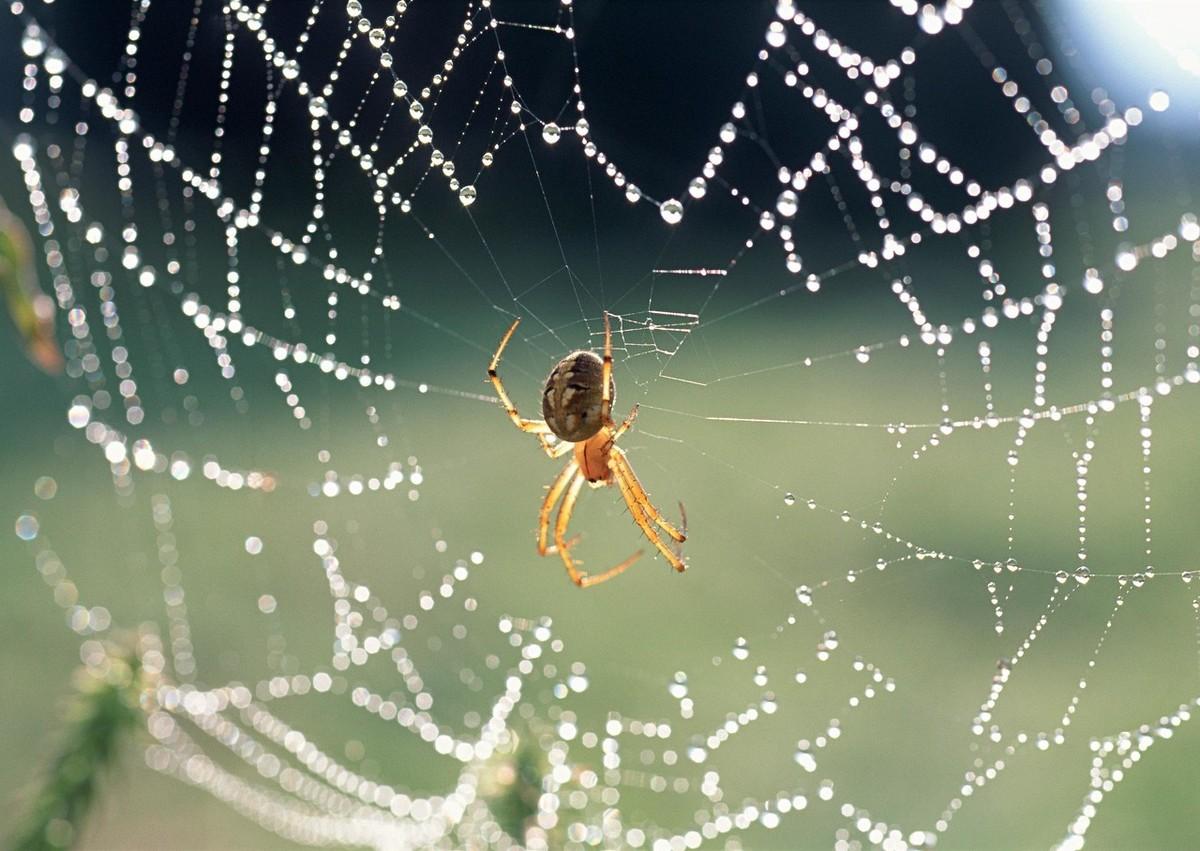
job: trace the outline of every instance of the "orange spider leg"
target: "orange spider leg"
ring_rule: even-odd
[[[556,458],[570,451],[572,444],[561,441],[553,443],[548,436],[553,432],[543,420],[527,419],[521,416],[509,397],[497,372],[498,367],[503,352],[521,321],[519,316],[509,328],[503,337],[489,365],[487,373],[507,414],[517,428],[524,432],[535,434],[544,452],[551,458]]]
[[[638,551],[619,564],[598,575],[588,575],[579,571],[569,553],[570,542],[565,540],[565,534],[574,506],[585,480],[583,476],[576,472],[560,506],[555,526],[555,537],[556,547],[572,582],[583,588],[590,587],[608,580],[622,573],[642,555],[642,551]]]
[[[573,458],[567,464],[549,487],[539,512],[539,520],[537,546],[538,554],[544,556],[558,551],[557,546],[547,542],[549,533],[550,517],[555,505],[566,488],[578,471],[578,464]],[[578,536],[565,543],[568,547],[573,545]]]
[[[610,446],[618,440],[633,424],[637,416],[639,409],[639,404],[635,404],[630,413],[622,423],[612,432],[609,442]]]
[[[677,572],[685,571],[686,567],[681,557],[669,547],[656,532],[651,520],[661,526],[673,538],[681,543],[687,538],[667,522],[646,498],[645,493],[620,449],[614,446],[611,456],[611,463],[614,476],[634,520],[645,535]]]
[[[609,313],[605,310],[604,315],[605,339],[601,381],[602,392],[601,411],[601,422],[605,425],[611,425],[612,391],[611,377],[613,364]]]
[[[677,542],[682,543],[686,540],[686,534],[680,531],[664,517],[658,509],[654,507],[632,468],[625,453],[621,450],[614,447],[612,454],[612,464],[617,468],[616,472],[625,479],[638,503],[644,510],[644,514]]]

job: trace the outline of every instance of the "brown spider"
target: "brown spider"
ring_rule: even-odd
[[[654,529],[654,524],[680,545],[686,540],[686,517],[683,532],[674,526],[653,506],[624,453],[615,443],[635,421],[637,405],[618,427],[610,415],[616,387],[612,377],[612,350],[609,317],[604,313],[605,339],[603,360],[591,351],[576,351],[563,358],[548,375],[543,395],[542,409],[544,420],[523,419],[509,398],[496,371],[503,352],[521,320],[517,318],[503,336],[488,368],[488,375],[510,419],[521,431],[534,434],[548,456],[555,459],[574,450],[574,456],[551,484],[540,509],[537,549],[540,556],[558,552],[573,583],[585,589],[621,574],[643,554],[640,550],[619,564],[597,575],[581,573],[568,551],[578,538],[565,539],[567,528],[580,491],[585,481],[594,489],[616,483],[637,525],[677,572],[686,570],[680,554],[667,545]],[[547,544],[551,511],[562,497],[554,529],[554,545]]]

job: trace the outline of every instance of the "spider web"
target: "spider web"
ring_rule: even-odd
[[[619,37],[664,19],[564,2],[194,2],[189,10],[142,0],[83,29],[84,3],[10,2],[7,126],[21,183],[5,178],[9,204],[34,226],[66,360],[66,435],[12,461],[40,501],[18,517],[16,530],[96,677],[127,630],[147,673],[145,762],[292,843],[376,847],[919,847],[1167,843],[1194,834],[1200,623],[1194,556],[1194,417],[1200,341],[1194,126],[1193,91],[1126,90],[1079,45],[1078,20],[1050,5],[880,2],[871,23],[835,4],[783,3],[664,26],[660,61],[695,69],[724,29],[745,66],[697,80],[668,115],[706,123],[700,141],[641,123]],[[687,504],[689,573],[676,578],[649,557],[618,580],[582,594],[528,546],[539,489],[554,473],[530,439],[510,429],[481,375],[504,326],[524,317],[500,370],[519,409],[533,417],[541,378],[567,350],[602,346],[604,313],[611,315],[620,411],[636,401],[643,413],[623,443],[661,508]],[[606,490],[580,504],[581,557],[602,569],[639,545],[630,519]],[[145,824],[198,802],[182,793]]]

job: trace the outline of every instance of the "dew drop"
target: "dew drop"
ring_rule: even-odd
[[[707,181],[702,177],[695,177],[689,183],[688,188],[688,192],[694,199],[699,199],[705,196],[707,189]]]
[[[738,637],[732,650],[732,654],[735,659],[744,660],[748,658],[749,654],[749,649],[747,641],[744,637]]]
[[[783,500],[785,505],[790,506],[794,505],[796,501],[796,497],[792,493],[788,492],[789,493],[785,493]]]
[[[320,118],[326,116],[328,112],[328,106],[326,100],[322,97],[318,96],[313,98],[309,101],[309,113],[315,118]]]
[[[15,524],[15,529],[17,537],[24,541],[31,541],[35,539],[39,532],[39,524],[37,519],[33,515],[23,514],[18,517]]]
[[[794,756],[794,761],[809,773],[815,772],[817,765],[815,758],[810,753],[805,750],[797,750]]]
[[[419,101],[415,101],[410,104],[409,111],[410,116],[415,120],[420,119],[424,112],[424,106]]]
[[[35,24],[29,24],[24,31],[22,37],[21,42],[22,50],[27,57],[35,58],[41,55],[46,49],[46,41],[45,36],[41,29]]]
[[[1182,581],[1186,584],[1190,584],[1193,580],[1196,574],[1192,571],[1184,571],[1181,575]]]
[[[401,99],[407,95],[408,89],[407,83],[403,80],[397,79],[393,85],[392,90],[394,98]]]
[[[662,202],[659,208],[662,219],[667,223],[671,225],[679,224],[683,216],[683,205],[676,199],[672,198]]]
[[[1057,583],[1061,585],[1067,583],[1070,577],[1066,570],[1058,570],[1055,574],[1055,579]]]
[[[1081,585],[1085,585],[1090,581],[1091,573],[1088,567],[1084,566],[1079,566],[1074,572],[1074,577],[1076,582]]]
[[[544,141],[548,144],[554,144],[558,142],[561,136],[561,130],[559,126],[553,122],[546,123],[542,130],[542,136]]]
[[[41,476],[34,482],[34,492],[37,497],[44,500],[48,500],[53,499],[57,492],[57,483],[55,479],[49,476]]]
[[[356,18],[360,16],[362,12],[362,8],[360,0],[347,0],[346,7],[346,12],[349,18]]]
[[[776,211],[782,216],[786,218],[791,218],[796,215],[798,208],[798,199],[796,193],[789,189],[781,192],[776,201]]]
[[[263,546],[263,541],[257,536],[250,536],[245,539],[244,545],[246,552],[252,555],[256,555],[262,552]]]
[[[812,596],[812,589],[806,585],[800,585],[794,590],[798,601],[805,606],[811,606],[813,601]]]
[[[382,48],[386,40],[386,32],[381,28],[377,27],[370,30],[368,38],[372,46],[377,49]]]
[[[459,192],[459,198],[460,202],[464,207],[468,207],[475,202],[477,195],[476,188],[472,185],[466,185],[461,188]]]

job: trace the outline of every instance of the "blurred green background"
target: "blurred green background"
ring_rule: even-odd
[[[367,585],[395,617],[420,615],[404,644],[435,700],[433,716],[451,726],[488,711],[517,655],[497,626],[502,616],[552,617],[558,675],[583,662],[589,688],[562,701],[551,694],[556,676],[533,676],[523,698],[537,733],[567,709],[583,730],[601,731],[610,713],[671,724],[672,734],[651,746],[624,739],[620,807],[627,826],[692,827],[704,771],[719,770],[727,804],[804,793],[809,809],[739,835],[744,848],[829,847],[847,825],[846,802],[905,832],[928,828],[963,801],[939,847],[1045,847],[1061,839],[1089,792],[1090,740],[1150,726],[1200,695],[1200,586],[1177,575],[1196,568],[1197,396],[1189,384],[1154,400],[1152,421],[1153,579],[1138,589],[1115,578],[1146,568],[1139,405],[1127,401],[1089,426],[1083,413],[1036,424],[1009,466],[1017,423],[937,433],[943,403],[954,421],[1030,407],[1036,362],[1046,361],[1050,403],[1064,406],[1101,399],[1100,311],[1115,314],[1114,390],[1124,392],[1182,372],[1191,359],[1195,266],[1186,248],[1124,276],[1110,274],[1116,245],[1174,231],[1196,188],[1194,110],[1184,125],[1153,116],[1129,144],[1047,189],[1058,276],[1068,291],[1044,358],[1035,352],[1038,314],[966,336],[960,322],[983,308],[970,242],[981,246],[1019,299],[1042,288],[1033,218],[1020,206],[966,237],[928,241],[885,272],[857,267],[827,279],[817,294],[797,286],[772,235],[719,278],[653,275],[651,269],[725,265],[756,224],[727,198],[696,206],[673,232],[647,203],[630,208],[596,172],[593,193],[578,150],[506,150],[468,218],[440,184],[417,209],[421,225],[397,215],[384,232],[399,313],[341,288],[334,320],[319,268],[282,266],[262,235],[247,231],[238,250],[247,321],[313,347],[334,331],[338,355],[403,379],[397,390],[363,389],[234,341],[235,380],[222,378],[212,350],[164,284],[147,290],[119,277],[115,297],[147,417],[138,427],[122,422],[119,401],[96,416],[166,453],[187,453],[193,472],[185,481],[138,471],[118,494],[108,461],[64,416],[84,381],[43,375],[27,362],[12,327],[1,322],[0,518],[38,517],[36,542],[2,534],[4,727],[0,790],[12,822],[52,752],[81,642],[33,565],[37,545],[57,552],[86,606],[104,605],[118,627],[154,622],[167,635],[151,499],[170,497],[200,685],[330,671],[334,605],[312,542],[324,522],[349,580]],[[486,362],[514,312],[527,316],[500,369],[516,405],[533,417],[546,371],[572,348],[598,345],[602,310],[618,314],[617,410],[643,405],[636,428],[621,441],[648,490],[669,517],[687,505],[689,572],[678,577],[649,555],[620,579],[583,593],[568,582],[558,559],[536,557],[532,541],[542,489],[559,469],[487,399]],[[79,846],[86,848],[273,848],[291,846],[203,793],[145,767],[145,737],[128,741]],[[1186,724],[1151,749],[1103,801],[1087,835],[1093,848],[1191,848],[1200,832],[1200,727]],[[361,774],[418,795],[446,793],[459,767],[410,734],[356,707],[345,693],[277,699],[269,708]],[[602,569],[644,545],[614,490],[585,491],[572,522],[588,569]],[[965,165],[1024,176],[1042,159],[1008,143],[1027,128],[1001,104],[982,99],[941,142],[969,159],[982,127],[1003,150]],[[1078,695],[1062,745],[1007,754],[970,730],[1001,659],[1013,659],[1050,606],[1051,612],[1015,668],[994,713],[1006,736],[1052,734]],[[857,251],[824,188],[796,223],[808,270],[827,271]],[[185,288],[221,309],[225,252],[210,209],[204,209]],[[1053,573],[1077,564],[1076,458],[1094,438],[1087,488],[1088,584],[1057,586]],[[366,264],[374,209],[364,203],[334,219],[332,241],[352,269]],[[957,337],[942,355],[923,343],[888,282],[905,274],[931,322],[952,324]],[[688,746],[760,702],[771,691],[778,709],[743,727],[698,767],[682,757]],[[210,454],[228,468],[269,471],[279,482],[273,493],[223,490],[198,472]],[[336,691],[404,692],[403,679],[380,659],[346,673]],[[450,600],[422,613],[417,600],[475,552],[484,558]],[[89,215],[117,229],[110,163],[96,163]],[[699,315],[688,336],[637,329],[650,309]],[[844,160],[832,175],[860,229],[875,227]],[[797,741],[826,734],[833,718],[841,732],[807,773],[794,759]],[[277,222],[300,217],[287,171],[267,185]],[[347,494],[350,476],[383,476],[395,462],[407,478],[396,490]],[[1132,231],[1115,235],[1104,191],[1119,177]],[[612,144],[656,164],[651,131],[638,126]],[[999,760],[1007,767],[971,797],[961,798],[964,775]],[[773,186],[761,162],[734,160],[729,174],[753,187]],[[667,685],[685,671],[696,716],[683,720]],[[25,212],[18,171],[6,163],[0,185],[10,208]],[[868,700],[860,658],[896,683]],[[1085,266],[1101,267],[1111,284],[1097,297],[1078,286]],[[365,198],[365,179],[348,174],[331,206]],[[156,222],[151,180],[135,190],[142,222]],[[303,429],[275,376],[285,371],[309,421]],[[688,780],[687,792],[653,790],[654,773]],[[344,488],[336,498],[313,495],[332,470]],[[926,558],[870,529],[872,523],[934,555]],[[52,500],[35,496],[34,482],[49,475],[58,485]],[[573,746],[572,759],[595,769],[602,754]],[[991,343],[990,374],[981,372],[978,339]],[[962,51],[930,60],[962,68],[971,55]],[[96,296],[79,280],[75,296],[96,312]],[[838,641],[827,662],[816,655],[831,629]],[[817,590],[811,609],[796,599],[801,584]],[[281,318],[284,293],[298,308],[295,322]],[[822,780],[834,781],[832,802],[817,799]],[[1002,600],[1001,635],[988,583]],[[992,572],[1010,556],[1020,571]],[[881,342],[864,364],[855,353]]]

